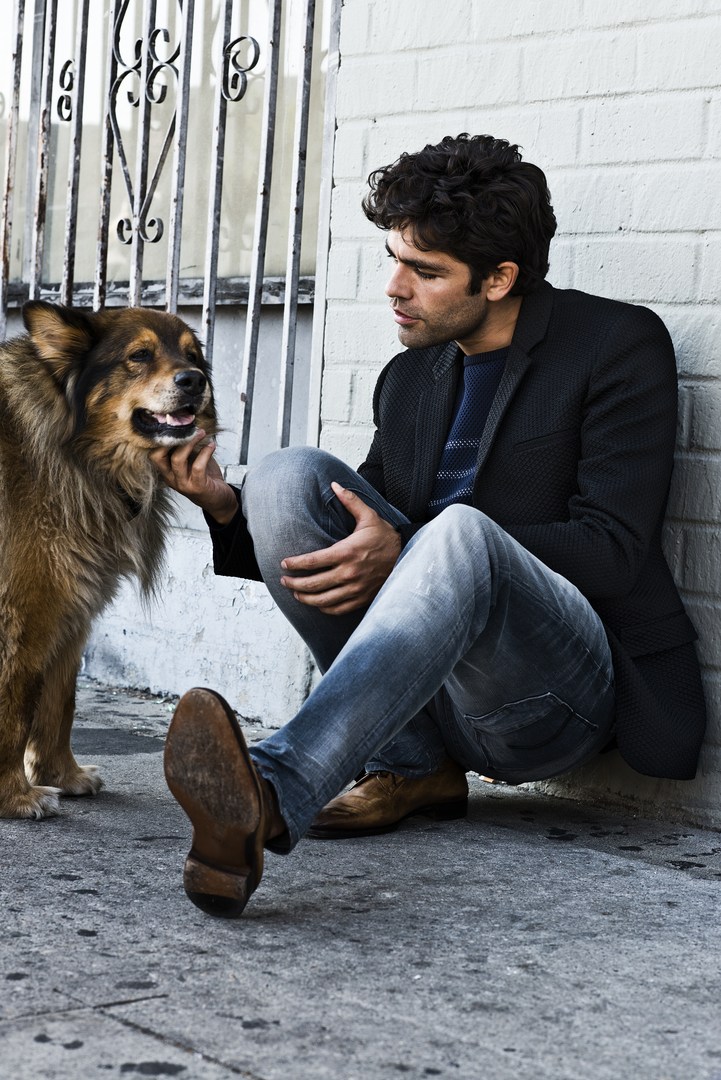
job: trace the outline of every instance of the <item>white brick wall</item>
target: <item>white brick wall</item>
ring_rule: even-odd
[[[546,169],[559,222],[559,234],[552,249],[550,281],[652,306],[666,320],[677,348],[682,400],[677,464],[672,489],[667,533],[669,558],[698,629],[712,724],[699,778],[691,784],[643,781],[612,759],[585,771],[581,784],[721,825],[721,379],[721,2],[702,0],[520,0],[504,5],[447,0],[346,0],[343,7],[326,351],[322,444],[357,464],[369,443],[369,402],[376,373],[398,346],[383,291],[387,270],[381,254],[382,238],[363,218],[359,205],[368,171],[445,134],[488,132],[521,143],[526,157]]]

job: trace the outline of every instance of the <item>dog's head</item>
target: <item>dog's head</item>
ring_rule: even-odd
[[[169,313],[140,308],[108,309],[94,313],[32,300],[23,306],[23,318],[33,345],[65,399],[72,418],[71,437],[85,436],[104,443],[142,450],[183,444],[201,427],[209,436],[217,430],[210,375],[197,337],[181,319]]]

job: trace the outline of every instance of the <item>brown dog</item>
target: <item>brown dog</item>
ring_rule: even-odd
[[[199,342],[192,331],[174,315],[143,309],[110,309],[94,314],[32,301],[22,311],[28,334],[0,345],[0,817],[40,818],[58,812],[58,794],[93,794],[102,786],[96,767],[77,765],[70,748],[77,670],[92,620],[115,595],[121,578],[136,576],[143,594],[151,592],[162,560],[164,529],[171,507],[169,495],[147,455],[154,447],[180,445],[202,427],[210,436],[216,429],[211,383]]]

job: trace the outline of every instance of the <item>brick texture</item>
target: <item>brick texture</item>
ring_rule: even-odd
[[[456,0],[346,0],[343,6],[326,350],[326,368],[322,444],[356,464],[370,440],[370,398],[376,372],[397,347],[383,296],[387,270],[381,255],[382,237],[365,223],[359,205],[368,171],[428,142],[463,130],[496,134],[521,143],[524,155],[547,171],[560,230],[551,251],[551,282],[652,306],[668,325],[677,350],[681,400],[678,453],[665,536],[669,561],[698,627],[711,720],[709,748],[721,746],[721,185],[721,2],[714,0],[555,0],[547,5],[525,0],[503,5],[469,4]],[[721,805],[721,756],[709,751],[699,780],[684,788],[688,809]],[[669,788],[669,806],[679,804],[678,790]]]

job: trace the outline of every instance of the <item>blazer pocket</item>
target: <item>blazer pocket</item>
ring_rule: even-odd
[[[513,447],[514,452],[519,452],[557,443],[574,442],[578,439],[577,429],[567,428],[562,429],[532,438],[516,442]]]

